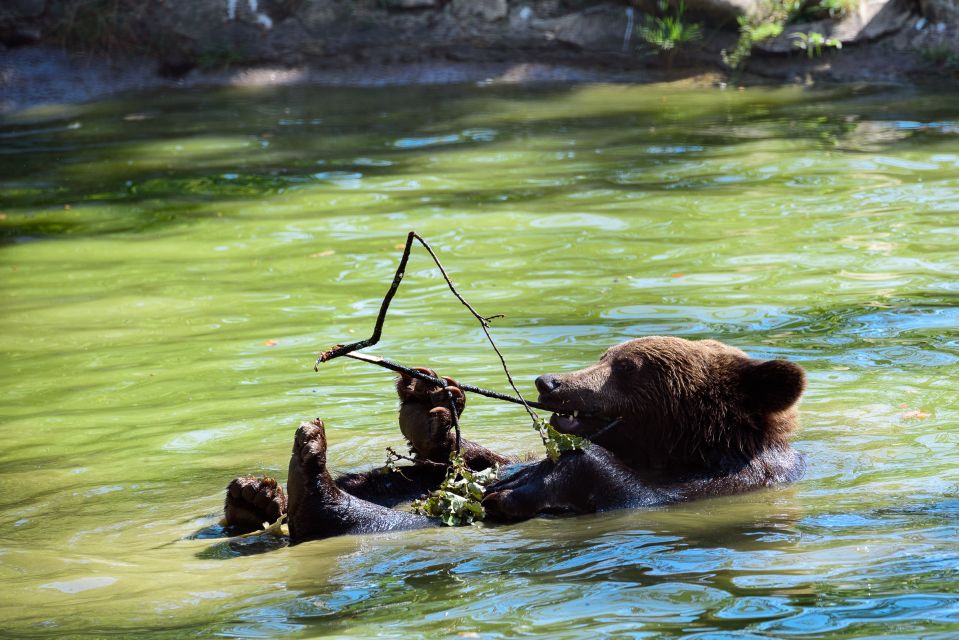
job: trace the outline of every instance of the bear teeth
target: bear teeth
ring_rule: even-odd
[[[577,418],[578,416],[578,410],[574,410],[572,414],[573,418]]]

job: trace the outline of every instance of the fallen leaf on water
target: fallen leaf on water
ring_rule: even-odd
[[[405,249],[406,244],[396,244],[395,246],[394,244],[394,249],[401,250]]]
[[[909,405],[906,403],[902,403],[898,405],[898,407],[904,409],[909,408]]]
[[[671,277],[675,278],[679,278],[684,276],[685,274],[681,272],[678,272],[671,274]]]
[[[278,345],[278,344],[277,340],[269,339],[263,342],[264,345],[269,347],[273,347]]]
[[[921,410],[914,410],[902,414],[902,419],[913,419],[911,418],[919,419],[923,419],[930,416],[930,414]]]
[[[314,258],[321,257],[326,257],[331,256],[335,254],[335,250],[330,249],[311,254],[310,257]]]

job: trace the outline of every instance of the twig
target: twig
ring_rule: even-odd
[[[470,312],[478,321],[491,346],[499,358],[505,374],[510,385],[535,424],[539,424],[539,418],[531,408],[518,389],[509,370],[504,357],[498,348],[488,329],[490,320],[502,315],[488,317],[484,317],[477,313],[473,307],[459,294],[433,250],[424,240],[412,231],[411,236],[417,238],[433,259],[450,289],[457,298]]]
[[[405,269],[410,255],[413,239],[417,237],[415,233],[411,231],[408,236],[400,262],[395,273],[393,281],[382,302],[374,327],[373,333],[370,338],[345,345],[336,345],[321,353],[314,365],[314,370],[318,372],[319,364],[347,354],[353,351],[374,345],[379,341],[382,331],[382,327],[390,304],[405,274]]]
[[[457,409],[455,399],[452,393],[447,386],[444,390],[448,401],[452,424],[455,435],[455,449],[456,455],[460,455],[461,443],[461,431],[458,419]]]
[[[314,370],[318,371],[319,364],[377,343],[381,337],[382,329],[389,306],[404,276],[414,239],[418,241],[427,251],[435,262],[452,293],[470,312],[479,322],[482,330],[499,358],[508,382],[540,433],[545,446],[547,441],[541,426],[542,422],[518,389],[509,370],[504,357],[495,343],[488,329],[490,320],[498,316],[483,317],[459,293],[433,250],[425,240],[413,231],[409,231],[403,253],[392,283],[383,300],[370,338],[345,345],[337,345],[321,353],[314,366]],[[459,444],[461,440],[459,426],[454,407],[453,416],[453,424],[456,431],[457,455],[459,452]]]
[[[388,462],[390,458],[404,460],[411,462],[415,464],[432,466],[446,468],[450,465],[420,458],[415,458],[397,453],[392,447],[387,447],[386,450],[388,454]]]
[[[389,370],[409,376],[441,387],[446,385],[446,381],[440,378],[431,376],[415,369],[410,368],[379,356],[375,356],[360,352],[346,353],[347,357],[379,366]],[[473,393],[494,399],[502,400],[516,404],[524,404],[520,398],[468,384],[458,383],[459,387],[464,391]],[[537,402],[527,401],[529,406],[546,411],[553,411],[550,407]]]

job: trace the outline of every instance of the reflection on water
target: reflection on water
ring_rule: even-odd
[[[959,631],[959,438],[956,395],[959,204],[959,103],[951,96],[871,89],[684,91],[655,87],[580,86],[532,88],[460,87],[362,90],[305,88],[178,93],[14,114],[0,122],[0,333],[3,448],[0,452],[0,575],[7,586],[0,622],[17,637],[123,634],[143,636],[479,636],[952,637]],[[383,463],[385,447],[400,445],[389,374],[340,360],[312,373],[315,351],[368,330],[411,227],[431,241],[466,296],[485,314],[505,313],[493,330],[523,388],[539,373],[579,368],[616,341],[650,333],[725,340],[759,357],[790,357],[806,366],[810,380],[797,446],[809,457],[808,478],[793,487],[657,510],[321,541],[290,547],[277,538],[224,538],[216,524],[226,481],[250,470],[285,477],[291,435],[298,421],[319,415],[327,419],[331,462],[341,472]],[[414,254],[377,352],[485,387],[504,388],[495,357],[425,256]],[[539,451],[537,438],[517,408],[474,398],[464,419],[466,434],[508,452]]]

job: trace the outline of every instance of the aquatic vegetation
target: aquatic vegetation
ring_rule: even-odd
[[[447,526],[457,526],[470,524],[484,519],[485,512],[481,503],[486,488],[496,480],[500,468],[495,465],[482,471],[474,471],[469,468],[462,457],[454,454],[451,458],[448,472],[441,485],[426,498],[412,502],[412,508],[414,512],[438,518]]]

